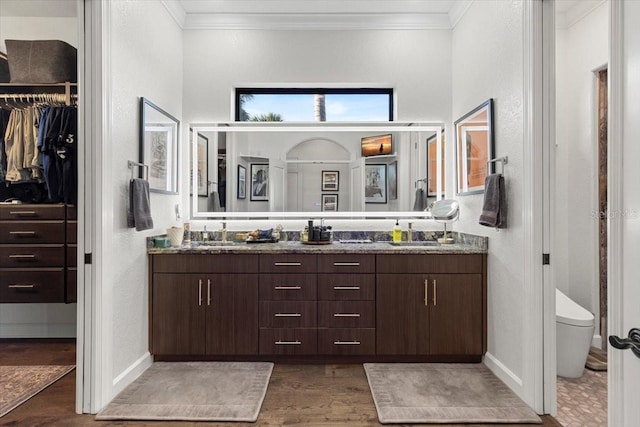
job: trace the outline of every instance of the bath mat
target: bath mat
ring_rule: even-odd
[[[365,363],[365,370],[380,422],[385,424],[394,423],[542,423],[541,419],[486,367],[481,364],[445,364]]]
[[[153,364],[142,375],[126,388],[104,409],[95,416],[99,420],[114,420],[118,419],[137,420],[227,421],[256,421],[265,396],[274,363],[259,362],[158,362]]]
[[[607,365],[608,367],[607,358],[607,353],[600,349],[595,347],[591,347],[586,361],[586,367],[591,370],[596,371],[607,371]]]
[[[39,365],[35,366],[0,366],[0,418],[35,395],[74,369],[73,365],[69,366],[49,365]]]

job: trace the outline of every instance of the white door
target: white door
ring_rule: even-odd
[[[286,182],[286,165],[283,161],[276,159],[269,159],[269,198],[270,212],[284,212],[286,204],[286,191],[287,187]]]
[[[350,210],[354,212],[361,212],[365,210],[364,201],[364,158],[360,158],[350,163],[350,181],[351,187],[350,196]]]
[[[640,19],[640,3],[636,0],[610,1],[611,10],[612,48],[610,72],[610,84],[609,175],[609,233],[610,237],[609,272],[609,333],[625,339],[632,328],[640,328],[640,264],[637,257],[640,252],[640,191],[638,187],[640,172],[637,161],[640,155],[640,105],[636,97],[640,90],[640,31],[637,24]],[[640,358],[630,350],[618,350],[609,346],[609,426],[636,427],[640,421],[640,408],[638,397],[640,393]]]

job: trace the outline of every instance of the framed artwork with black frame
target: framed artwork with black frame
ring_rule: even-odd
[[[269,164],[263,164],[253,163],[250,165],[251,179],[251,186],[250,201],[268,201],[269,190],[268,186],[269,172]]]
[[[322,170],[322,180],[321,191],[339,191],[339,171],[326,171]]]
[[[338,194],[322,194],[322,202],[321,207],[322,207],[321,211],[333,212],[337,212],[338,210]]]
[[[365,203],[387,204],[387,164],[365,164]]]
[[[243,165],[238,165],[237,188],[237,199],[246,199],[246,169]]]
[[[457,195],[483,193],[486,176],[491,173],[488,163],[493,157],[494,150],[493,111],[493,99],[491,98],[486,101],[463,116],[455,122],[456,152],[456,169]]]

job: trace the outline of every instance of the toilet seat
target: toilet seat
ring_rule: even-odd
[[[594,315],[572,300],[559,290],[556,288],[556,321],[567,325],[583,327],[592,327],[594,324]]]

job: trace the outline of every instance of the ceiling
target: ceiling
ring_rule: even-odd
[[[474,0],[161,0],[164,5],[181,27],[187,29],[211,28],[224,29],[446,29],[454,27]],[[0,16],[61,17],[76,17],[76,0],[0,0]],[[568,28],[606,0],[556,0],[557,22],[559,28]],[[107,0],[113,2],[122,0]]]

